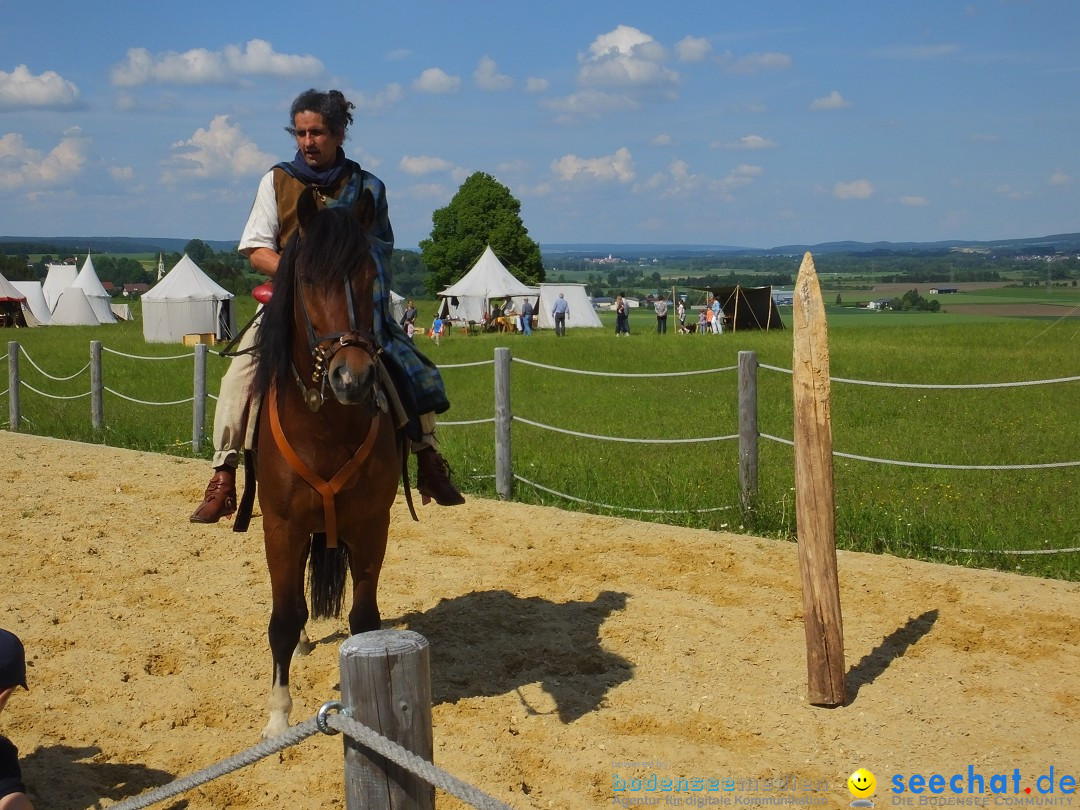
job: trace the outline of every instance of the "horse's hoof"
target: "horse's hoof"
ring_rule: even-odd
[[[262,731],[261,735],[261,739],[265,740],[269,740],[284,734],[289,728],[287,719],[278,717],[274,717],[269,721]]]
[[[293,657],[295,658],[304,657],[311,653],[315,648],[315,644],[309,640],[301,639],[297,644],[293,652]]]

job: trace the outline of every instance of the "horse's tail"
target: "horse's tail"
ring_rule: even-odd
[[[311,611],[314,619],[339,617],[343,606],[346,578],[348,567],[348,549],[343,543],[336,548],[327,548],[325,533],[312,534],[312,539],[308,572],[308,585],[310,596]]]

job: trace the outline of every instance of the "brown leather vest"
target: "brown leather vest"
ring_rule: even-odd
[[[278,252],[282,252],[294,232],[298,227],[296,210],[299,197],[306,187],[305,183],[293,177],[283,170],[275,167],[273,171],[274,188],[279,219]],[[321,188],[322,195],[316,194],[317,205],[320,209],[324,207],[325,195],[336,199],[351,175],[345,171],[338,180],[327,188]]]

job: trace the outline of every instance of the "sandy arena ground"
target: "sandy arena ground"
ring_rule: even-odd
[[[800,795],[847,807],[847,775],[864,766],[878,777],[877,807],[891,806],[893,775],[979,774],[1022,774],[1021,791],[1045,774],[1080,776],[1080,585],[851,553],[839,554],[850,705],[830,710],[808,706],[797,553],[793,544],[475,499],[451,511],[429,506],[413,524],[398,499],[380,597],[385,626],[415,629],[432,643],[435,762],[515,808],[601,808],[620,798],[682,798],[657,792],[612,792],[619,780],[665,778],[736,780],[735,793],[698,795],[739,799]],[[0,724],[22,751],[24,775],[41,809],[68,810],[103,807],[216,762],[256,743],[264,718],[271,663],[265,633],[270,598],[258,517],[248,535],[186,522],[208,478],[206,463],[0,432],[5,540],[0,577],[0,625],[19,633],[28,648],[30,692],[15,694]],[[341,740],[319,736],[159,806],[177,808],[343,808]],[[344,621],[323,621],[308,629],[318,649],[293,664],[294,723],[307,719],[337,692],[337,646],[346,631]],[[779,794],[757,781],[795,775],[800,790]],[[438,808],[466,806],[440,792]]]

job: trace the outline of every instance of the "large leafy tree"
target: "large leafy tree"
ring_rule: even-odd
[[[477,172],[466,179],[448,205],[433,212],[431,237],[420,241],[421,256],[430,272],[425,281],[429,292],[436,293],[461,278],[489,245],[514,276],[529,285],[539,284],[545,277],[539,245],[529,236],[520,215],[521,204],[508,189],[489,174]]]

